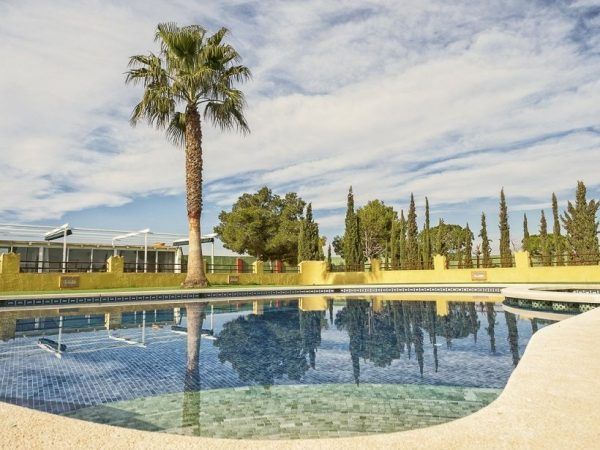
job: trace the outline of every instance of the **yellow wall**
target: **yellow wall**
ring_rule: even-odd
[[[445,257],[438,255],[434,258],[434,270],[407,270],[385,271],[377,270],[377,266],[373,265],[374,270],[370,272],[327,272],[325,263],[320,261],[305,261],[300,264],[300,283],[307,285],[356,284],[424,284],[447,283],[537,283],[600,283],[600,265],[588,266],[529,267],[529,256],[527,252],[517,252],[515,255],[516,267],[508,268],[474,269],[445,269]],[[485,281],[480,281],[472,277],[474,273],[485,274]]]
[[[65,275],[79,278],[79,287],[75,289],[63,289],[67,291],[102,289],[179,287],[185,278],[185,274],[169,273],[123,273],[122,257],[110,257],[108,264],[108,273],[71,273]],[[19,273],[19,256],[14,254],[2,254],[0,258],[0,292],[21,291],[60,291],[59,282],[62,273]],[[299,274],[294,273],[244,273],[231,275],[237,276],[241,285],[298,285]],[[223,285],[229,284],[229,274],[207,274],[210,284]]]
[[[324,261],[305,261],[299,264],[300,273],[262,273],[262,264],[256,264],[254,273],[231,274],[237,276],[240,285],[289,285],[376,284],[424,284],[449,283],[600,283],[600,265],[591,266],[529,267],[529,255],[525,252],[515,253],[516,268],[470,269],[446,269],[444,257],[437,255],[434,259],[434,270],[413,270],[381,271],[375,263],[371,272],[328,272]],[[123,265],[120,257],[111,257],[109,261],[109,273],[91,273],[67,274],[79,278],[79,290],[131,288],[179,287],[185,278],[185,274],[167,273],[123,273]],[[19,256],[14,254],[0,255],[0,292],[17,291],[54,291],[59,290],[60,273],[19,273]],[[209,282],[214,285],[229,285],[229,274],[207,274]],[[473,279],[473,272],[481,274],[485,272],[485,282]]]

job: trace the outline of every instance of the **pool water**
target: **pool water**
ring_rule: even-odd
[[[522,319],[503,310],[500,304],[455,301],[441,306],[439,302],[368,299],[315,299],[250,301],[233,303],[173,305],[98,308],[67,312],[32,311],[2,312],[0,317],[0,400],[70,417],[143,430],[228,438],[298,438],[344,436],[399,431],[443,423],[472,413],[493,401],[501,392],[532,334],[550,321]],[[59,329],[64,352],[38,345],[40,337],[58,342]]]

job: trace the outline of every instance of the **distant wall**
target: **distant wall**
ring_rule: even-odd
[[[305,261],[300,264],[300,284],[309,285],[354,284],[424,284],[447,283],[524,283],[600,283],[600,265],[583,266],[537,267],[531,267],[529,256],[528,252],[516,252],[515,257],[515,267],[507,268],[447,269],[445,256],[436,255],[434,259],[434,269],[428,270],[404,270],[382,271],[377,263],[373,264],[370,272],[327,272],[325,262],[319,261]]]
[[[20,258],[18,254],[8,253],[0,255],[0,293],[11,291],[60,291],[60,278],[66,276],[78,279],[79,287],[64,289],[69,291],[80,290],[129,288],[178,287],[184,281],[186,274],[170,273],[123,273],[123,257],[109,257],[107,273],[20,273]],[[298,285],[299,273],[263,273],[261,269],[260,273],[250,273],[230,274],[224,273],[206,274],[210,284],[230,284],[230,276],[237,277],[236,284],[251,285]],[[259,264],[257,268],[263,268]]]
[[[587,266],[531,267],[528,252],[517,252],[515,256],[516,266],[509,268],[470,269],[447,269],[445,258],[437,254],[434,259],[434,270],[405,270],[383,271],[375,261],[370,272],[329,272],[324,261],[305,261],[299,264],[300,273],[264,273],[264,263],[255,261],[252,265],[253,273],[228,274],[224,273],[206,274],[210,283],[216,285],[234,284],[249,285],[317,285],[348,284],[424,284],[447,283],[523,283],[600,283],[600,265]],[[134,288],[179,287],[185,278],[185,274],[169,273],[123,273],[123,257],[110,257],[107,273],[87,273],[65,274],[77,278],[79,286],[68,290]],[[66,275],[59,273],[19,273],[20,259],[18,254],[10,253],[0,255],[0,292],[15,291],[60,291],[60,278]]]

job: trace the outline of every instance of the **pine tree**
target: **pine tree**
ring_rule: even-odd
[[[463,265],[464,268],[472,268],[473,266],[472,258],[473,250],[473,234],[470,229],[468,222],[464,231],[465,249],[465,261]]]
[[[358,218],[354,210],[354,199],[352,187],[350,187],[347,199],[347,208],[345,222],[345,231],[343,243],[344,249],[344,258],[347,266],[358,266],[362,261],[362,256],[360,242],[360,234]]]
[[[510,248],[510,240],[507,208],[504,190],[501,190],[500,201],[499,226],[500,230],[500,242],[499,246],[501,263],[501,267],[512,267],[512,254]]]
[[[482,240],[482,244],[481,248],[482,254],[482,264],[485,269],[491,267],[491,249],[490,244],[491,240],[488,239],[488,237],[485,213],[482,213],[481,220],[481,230],[479,236]]]
[[[432,251],[431,247],[430,226],[430,219],[429,204],[427,196],[425,199],[425,220],[422,238],[423,238],[423,257],[422,255],[424,269],[432,269]]]
[[[522,249],[528,251],[528,241],[530,237],[530,235],[528,229],[528,223],[526,214],[524,214],[523,225],[523,234],[522,245]]]
[[[539,233],[541,248],[542,266],[551,266],[551,257],[549,245],[549,240],[547,230],[547,223],[543,209],[541,212],[540,226]]]
[[[599,259],[598,224],[596,220],[596,216],[600,203],[594,200],[586,201],[586,189],[585,185],[582,181],[578,181],[575,205],[568,201],[567,209],[562,217],[562,221],[566,232],[569,249],[573,256],[574,261],[579,264],[598,264]]]
[[[421,267],[420,262],[420,258],[418,244],[418,233],[416,209],[413,195],[412,192],[407,220],[406,249],[406,260],[408,269],[418,269]]]
[[[559,218],[557,196],[553,192],[552,197],[553,225],[553,233],[554,251],[555,263],[558,267],[564,265],[564,251],[561,233],[560,220]]]
[[[399,250],[398,263],[398,267],[401,269],[407,269],[407,261],[406,254],[407,250],[406,241],[406,222],[403,210],[401,210],[399,225],[398,252]]]

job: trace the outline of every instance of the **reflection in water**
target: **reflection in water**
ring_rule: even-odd
[[[518,334],[517,321],[515,314],[507,312],[504,313],[508,330],[508,337],[509,345],[512,356],[513,361],[513,365],[516,367],[520,359],[518,342],[519,338]]]
[[[474,342],[477,343],[477,333],[479,329],[480,325],[480,323],[478,319],[477,314],[475,303],[470,303],[466,306],[468,307],[471,327],[471,332],[473,335]]]
[[[536,318],[532,318],[531,321],[532,334],[535,334],[538,330],[538,319]]]
[[[231,417],[217,414],[221,399],[245,399],[248,410],[241,414],[261,416],[260,403],[271,405],[279,401],[277,395],[284,395],[289,416],[314,413],[312,400],[304,402],[304,386],[313,386],[315,404],[324,399],[317,412],[335,410],[339,398],[327,397],[331,385],[345,386],[341,391],[346,399],[364,395],[364,407],[376,412],[399,400],[395,389],[404,386],[423,386],[423,391],[408,389],[414,397],[403,397],[410,415],[417,397],[429,404],[423,396],[432,385],[498,389],[503,386],[532,332],[551,322],[538,318],[524,325],[522,318],[502,311],[499,305],[492,303],[388,300],[384,298],[336,300],[322,297],[280,301],[221,302],[214,305],[216,313],[210,320],[210,330],[214,329],[214,341],[202,336],[209,311],[204,304],[160,305],[164,310],[143,310],[150,305],[91,309],[85,312],[27,311],[0,314],[0,379],[10,381],[0,385],[0,399],[51,412],[77,414],[82,410],[107,404],[106,410],[89,411],[91,420],[102,420],[120,407],[112,403],[172,395],[170,402],[156,404],[157,414],[170,415],[169,429],[181,427],[187,433],[210,435],[210,426],[225,419],[232,429]],[[60,361],[37,349],[37,340],[43,337],[56,338],[59,326],[59,314],[64,314],[63,329],[68,349]],[[383,404],[368,405],[373,391],[369,385],[394,386]],[[131,404],[131,422],[141,418],[134,412],[144,410],[145,404]],[[246,394],[215,393],[254,385]],[[479,327],[485,326],[490,340],[478,339]],[[279,389],[283,385],[304,385],[298,391]],[[460,390],[458,401],[471,402],[471,392],[466,398]],[[444,401],[455,406],[456,396],[444,397]],[[111,332],[125,340],[110,339]],[[144,348],[130,344],[145,341]],[[315,423],[322,423],[322,416],[315,416]],[[30,386],[41,386],[34,392]],[[349,423],[343,416],[340,423]]]
[[[199,367],[201,334],[204,315],[204,306],[200,304],[186,304],[187,324],[187,346],[186,369],[184,380],[183,398],[182,405],[182,426],[189,429],[193,430],[194,434],[200,434],[200,387],[201,389]]]
[[[327,300],[329,315],[329,319],[330,325],[333,325],[334,321],[333,315],[334,307],[334,301],[333,299],[329,299]]]
[[[214,345],[219,348],[219,361],[224,362],[229,362],[243,382],[252,382],[266,386],[273,384],[276,378],[286,376],[293,380],[299,380],[308,368],[305,356],[308,352],[306,346],[315,350],[314,343],[314,322],[306,327],[308,340],[305,344],[300,329],[300,317],[298,309],[284,309],[277,311],[265,309],[262,315],[255,315],[241,316],[225,324]]]
[[[496,313],[494,307],[494,303],[487,302],[489,303],[485,303],[485,307],[488,325],[487,330],[490,340],[490,350],[492,353],[496,353],[495,331],[496,319]]]
[[[321,344],[321,329],[325,319],[324,312],[318,311],[299,311],[300,329],[302,337],[302,352],[309,355],[309,361],[310,367],[314,369],[316,366],[316,353],[317,349]]]

